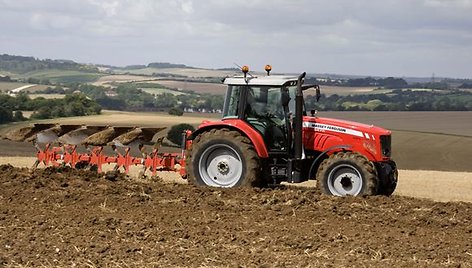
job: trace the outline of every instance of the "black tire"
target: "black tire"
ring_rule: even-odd
[[[193,140],[192,148],[188,150],[186,162],[188,178],[189,183],[196,185],[219,187],[264,187],[265,183],[261,173],[261,167],[260,160],[250,140],[238,132],[227,129],[214,129],[200,134]]]
[[[378,195],[383,195],[388,196],[392,195],[395,190],[397,185],[398,175],[398,171],[396,167],[396,165],[394,161],[388,161],[390,162],[376,164],[378,174],[379,178],[379,184]]]
[[[318,181],[319,189],[324,193],[328,195],[345,196],[349,195],[354,196],[359,196],[376,195],[378,188],[378,178],[376,169],[372,163],[362,155],[350,152],[341,152],[332,155],[321,163],[316,176]]]

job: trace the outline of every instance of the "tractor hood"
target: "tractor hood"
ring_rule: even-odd
[[[304,144],[305,148],[317,151],[325,151],[338,146],[349,145],[351,151],[357,152],[371,161],[386,161],[390,160],[391,154],[391,131],[373,125],[369,125],[351,121],[328,118],[316,117],[312,117],[304,116],[303,127],[305,135]]]
[[[344,133],[349,134],[355,136],[363,137],[367,134],[378,136],[383,135],[391,135],[391,131],[373,125],[369,125],[357,122],[350,121],[330,118],[318,117],[313,117],[305,116],[303,119],[304,127],[313,127],[318,129]]]

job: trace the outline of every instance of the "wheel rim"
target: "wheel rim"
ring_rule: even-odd
[[[332,169],[328,176],[328,186],[329,190],[333,195],[340,196],[344,196],[349,195],[356,196],[361,192],[363,184],[362,176],[358,169],[351,165],[347,164],[339,165]]]
[[[231,187],[236,185],[241,179],[243,168],[242,160],[240,156],[231,146],[224,144],[216,144],[209,147],[203,152],[198,165],[200,177],[206,185],[217,187]]]

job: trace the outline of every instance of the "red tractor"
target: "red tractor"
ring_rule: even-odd
[[[309,117],[306,112],[303,93],[311,88],[318,101],[320,94],[318,85],[304,85],[305,72],[298,77],[274,75],[270,75],[271,66],[266,66],[267,76],[257,77],[249,74],[246,66],[242,68],[244,75],[225,79],[224,83],[228,86],[225,99],[222,121],[213,122],[205,121],[189,137],[192,143],[186,154],[187,179],[193,184],[217,187],[262,186],[284,182],[297,183],[317,179],[320,190],[327,194],[340,196],[351,195],[391,195],[395,190],[398,174],[395,162],[391,159],[391,131],[370,125],[328,118],[316,117],[314,110]]]

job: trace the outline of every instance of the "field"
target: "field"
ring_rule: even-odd
[[[388,89],[379,89],[376,87],[351,87],[329,86],[321,86],[321,93],[327,95],[327,96],[335,94],[342,96],[353,95],[377,94],[384,94],[392,91]]]
[[[472,112],[337,112],[323,113],[318,116],[341,118],[380,125],[393,130],[393,152],[400,169],[398,189],[392,197],[364,197],[336,198],[320,195],[313,183],[269,189],[208,189],[187,185],[184,180],[168,173],[160,173],[160,179],[135,179],[136,169],[132,171],[132,176],[102,176],[84,171],[41,169],[35,171],[0,165],[0,249],[0,265],[16,267],[104,267],[218,266],[299,267],[385,267],[472,267],[472,226],[472,168],[470,164],[472,153]],[[117,125],[170,126],[178,121],[197,125],[204,119],[217,120],[217,114],[176,117],[157,113],[134,113],[105,111],[103,115],[60,119],[64,123],[77,123]],[[0,163],[11,163],[19,167],[31,165],[34,160],[31,144],[0,141]]]
[[[0,199],[0,246],[0,264],[9,267],[224,267],[230,266],[273,267],[398,267],[471,267],[472,251],[470,243],[472,214],[472,203],[443,203],[397,196],[392,197],[338,198],[323,196],[311,188],[284,187],[273,189],[217,189],[201,188],[183,184],[169,184],[158,180],[138,181],[119,176],[103,176],[84,171],[46,169],[33,171],[0,165]]]
[[[12,90],[20,88],[25,86],[29,86],[23,90],[29,92],[34,92],[44,90],[49,86],[45,85],[31,84],[26,83],[16,82],[0,82],[0,93],[5,93]]]
[[[224,95],[225,93],[225,86],[222,84],[209,83],[191,82],[168,80],[164,78],[155,78],[146,76],[128,75],[108,75],[100,78],[96,81],[91,84],[101,86],[110,86],[115,83],[134,82],[138,82],[154,84],[159,84],[166,87],[184,90],[189,90],[193,91],[197,93],[206,93]],[[165,91],[164,89],[148,88],[142,89],[152,94],[157,94],[162,92],[166,92],[174,94],[178,93],[174,91]]]
[[[157,95],[164,94],[181,95],[186,95],[187,93],[176,91],[178,90],[173,90],[165,88],[140,88],[145,92],[146,92],[150,94]]]
[[[124,69],[114,70],[115,72],[120,73],[126,73],[140,75],[147,75],[149,76],[155,74],[167,74],[184,76],[192,78],[211,77],[219,77],[232,76],[236,73],[233,71],[226,71],[206,69],[194,68],[144,68],[142,69]]]
[[[61,99],[65,98],[66,95],[64,94],[29,94],[29,97],[32,99],[40,98],[51,99]]]
[[[92,82],[93,85],[100,86],[109,86],[114,83],[134,82],[147,81],[152,81],[156,79],[151,77],[146,76],[130,75],[126,75],[122,74],[124,75],[106,75],[99,78],[95,81]]]
[[[41,79],[47,79],[54,83],[84,83],[93,82],[100,78],[104,74],[96,73],[86,72],[71,70],[59,70],[49,69],[47,70],[36,71],[20,75],[23,77]]]
[[[319,112],[317,116],[324,117],[330,117],[361,122],[367,124],[372,124],[393,130],[420,132],[434,133],[472,137],[472,112],[404,112],[401,111],[397,112]]]
[[[151,82],[153,83],[157,83],[164,86],[171,88],[176,88],[182,90],[189,90],[193,91],[197,93],[207,93],[217,95],[224,95],[226,92],[226,86],[223,84],[208,83],[192,82],[179,81],[167,80],[158,80]]]
[[[18,88],[28,85],[27,83],[11,82],[0,82],[0,92],[5,92]]]

